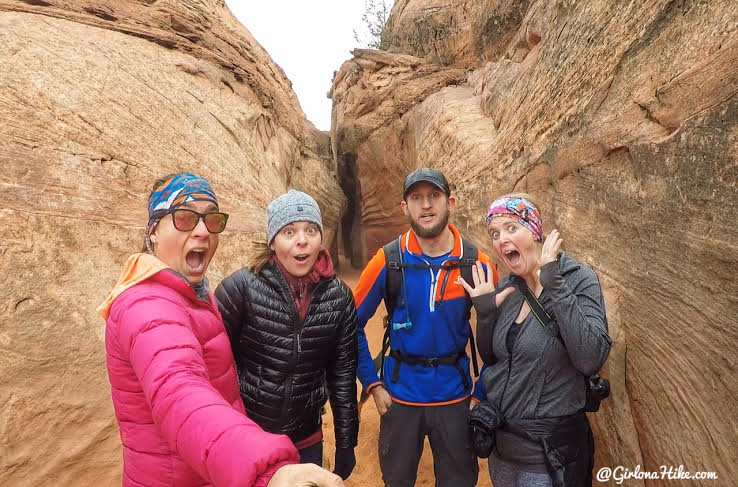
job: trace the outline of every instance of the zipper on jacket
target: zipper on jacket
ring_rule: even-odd
[[[291,291],[284,275],[281,275],[281,271],[277,270],[279,275],[278,279],[283,297],[290,306],[293,312],[292,317],[295,324],[295,335],[293,341],[292,359],[290,364],[291,368],[295,368],[300,354],[302,352],[300,335],[303,327],[299,322],[299,313]],[[283,399],[283,403],[281,415],[281,420],[284,425],[287,421],[287,417],[293,385],[294,373],[289,373],[285,380],[285,395]],[[315,287],[308,306],[308,312],[313,301],[322,289],[331,279],[322,279]]]
[[[449,262],[448,260],[444,260],[439,267],[437,274],[433,273],[432,267],[430,267],[431,279],[431,291],[429,303],[429,308],[431,312],[435,311],[435,296],[438,290],[439,279],[441,272],[444,272],[443,266]],[[443,301],[443,297],[450,272],[447,268],[445,271],[444,278],[442,282],[439,298],[439,304]],[[425,263],[431,266],[429,262],[421,258]]]
[[[282,296],[285,301],[291,310],[290,314],[293,321],[296,325],[293,328],[299,327],[299,313],[293,296],[288,283],[284,275],[277,268],[276,273],[278,276],[277,280],[279,283]],[[293,373],[289,373],[285,379],[285,394],[284,394],[280,420],[282,424],[286,423],[293,383]],[[296,328],[293,343],[292,356],[290,362],[290,369],[292,369],[297,365],[298,349],[297,337],[299,336],[299,328]]]
[[[498,406],[498,410],[502,412],[502,400],[503,400],[510,377],[511,370],[512,354],[512,350],[509,354],[509,356],[507,366],[507,375],[504,387],[503,388],[502,395],[501,393],[500,398]]]
[[[445,269],[444,277],[441,286],[439,296],[439,306],[444,300],[444,296],[447,284],[449,279],[450,273],[450,269]],[[461,275],[461,267],[460,267],[462,256],[460,256],[458,261],[450,260],[445,260],[441,265],[441,270],[439,270],[439,276],[440,278],[440,273],[443,269],[443,266],[450,262],[459,262],[459,278]]]
[[[293,374],[291,373],[286,376],[285,393],[281,415],[281,419],[283,424],[286,422],[290,400],[293,383]],[[300,347],[299,338],[301,332],[297,329],[295,339],[293,342],[292,363],[296,365]]]
[[[422,258],[419,258],[429,266],[429,270],[431,279],[430,291],[429,300],[429,308],[432,313],[435,309],[435,297],[437,285],[437,277],[434,273],[430,263],[426,260]],[[440,268],[439,271],[440,274]]]
[[[511,373],[511,369],[512,359],[518,342],[521,336],[524,331],[523,326],[525,326],[526,317],[520,325],[520,330],[519,330],[512,347],[508,354],[507,375],[504,387],[499,401],[498,408],[499,411],[502,411],[502,401],[508,385]],[[508,327],[508,334],[510,330]],[[521,303],[521,309],[522,307],[522,301]]]

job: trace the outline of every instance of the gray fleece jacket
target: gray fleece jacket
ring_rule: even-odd
[[[519,290],[508,296],[498,310],[491,294],[475,297],[473,303],[477,312],[477,341],[480,354],[487,366],[481,377],[488,400],[493,402],[506,418],[548,418],[573,414],[585,406],[585,377],[597,373],[607,358],[612,344],[608,333],[604,302],[599,281],[593,269],[572,259],[562,252],[557,261],[541,266],[540,279],[544,289],[538,299],[557,325],[566,348],[555,335],[550,335],[530,312],[526,319],[509,354],[506,345],[507,334],[525,299]],[[512,285],[514,276],[509,274],[500,279],[497,289],[502,290]]]

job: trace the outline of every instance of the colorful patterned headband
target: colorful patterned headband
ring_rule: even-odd
[[[218,206],[217,199],[212,188],[204,178],[196,176],[190,173],[180,173],[167,180],[153,192],[149,198],[148,205],[148,214],[147,235],[155,225],[157,221],[171,209],[192,201],[209,201]]]
[[[489,225],[492,219],[502,216],[513,218],[530,230],[538,242],[542,241],[543,234],[542,229],[542,220],[539,211],[531,202],[526,199],[521,197],[504,196],[497,199],[491,203],[488,209],[486,217],[486,224]]]

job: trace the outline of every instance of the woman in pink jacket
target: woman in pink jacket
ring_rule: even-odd
[[[255,486],[282,487],[302,485],[343,486],[340,478],[315,465],[298,463],[297,451],[286,436],[267,433],[246,416],[239,392],[230,345],[215,301],[204,275],[218,245],[219,235],[225,228],[228,215],[219,211],[217,200],[211,187],[204,179],[188,173],[167,176],[157,181],[149,198],[145,245],[146,252],[130,256],[114,290],[97,311],[106,319],[106,359],[113,403],[122,441],[124,462],[122,483],[124,487]]]

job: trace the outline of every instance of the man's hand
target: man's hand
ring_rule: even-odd
[[[499,292],[495,293],[495,286],[492,280],[492,272],[484,273],[483,264],[479,261],[471,268],[474,288],[460,276],[459,281],[471,298],[493,293],[496,307],[499,307],[502,302],[516,290],[512,287],[508,287]]]
[[[385,414],[392,403],[391,397],[383,386],[379,385],[371,389],[370,393],[374,399],[377,410],[380,416]]]
[[[345,485],[340,477],[314,464],[307,463],[305,464],[293,464],[280,467],[272,477],[266,487],[345,487]]]

